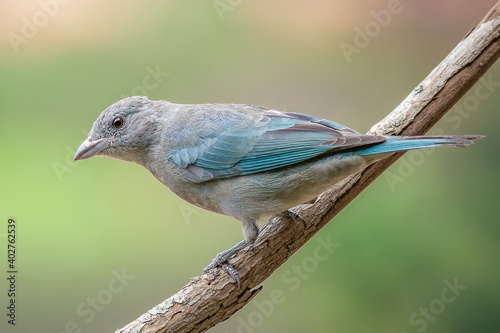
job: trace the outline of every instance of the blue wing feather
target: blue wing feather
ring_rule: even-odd
[[[248,115],[244,122],[237,123],[232,118],[226,123],[222,122],[219,130],[202,139],[197,146],[180,149],[171,153],[171,160],[178,165],[186,178],[192,181],[199,182],[215,179],[251,174],[273,170],[303,162],[323,154],[360,146],[383,142],[385,137],[364,135],[342,125],[316,117],[294,113],[283,113],[258,109],[258,117],[253,114]]]

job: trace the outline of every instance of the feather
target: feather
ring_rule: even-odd
[[[259,116],[245,114],[245,121],[236,126],[233,118],[229,119],[225,124],[223,120],[218,129],[201,140],[198,146],[180,149],[172,153],[171,160],[178,166],[185,177],[191,181],[197,182],[257,173],[273,170],[304,162],[324,154],[330,154],[348,149],[370,145],[382,142],[386,139],[381,136],[364,135],[337,123],[314,117],[301,114],[259,110]]]

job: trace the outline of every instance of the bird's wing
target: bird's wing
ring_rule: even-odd
[[[252,117],[253,121],[238,122],[234,124],[222,124],[220,131],[204,137],[198,145],[177,150],[170,153],[170,160],[176,164],[187,179],[194,182],[200,182],[242,175],[246,175],[278,169],[303,162],[323,154],[382,142],[386,139],[380,136],[364,135],[342,125],[319,118],[302,114],[270,111],[259,111],[259,117]]]

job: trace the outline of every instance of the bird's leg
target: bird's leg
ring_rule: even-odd
[[[299,213],[291,209],[289,209],[285,211],[284,210],[283,214],[291,218],[296,222],[300,222],[303,226],[305,230],[306,229],[306,225],[305,221]]]
[[[235,255],[241,250],[247,246],[252,245],[255,241],[259,233],[259,229],[256,223],[255,219],[249,218],[241,218],[242,225],[242,229],[245,239],[227,250],[220,253],[216,255],[216,256],[212,261],[203,271],[205,273],[218,266],[221,266],[233,279],[238,285],[238,289],[242,290],[241,289],[241,283],[240,278],[238,273],[231,265],[228,260]]]
[[[228,260],[235,255],[242,249],[248,245],[250,245],[244,240],[238,243],[229,249],[217,254],[216,256],[207,267],[204,268],[203,272],[206,273],[218,266],[221,266],[233,279],[238,284],[238,288],[241,289],[241,283],[238,272],[232,267]]]

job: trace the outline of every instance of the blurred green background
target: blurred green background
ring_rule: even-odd
[[[208,264],[215,254],[242,240],[238,221],[194,208],[172,194],[141,167],[120,161],[97,158],[75,164],[71,158],[101,110],[124,96],[142,94],[179,103],[229,102],[255,104],[328,118],[364,132],[394,108],[434,68],[497,1],[493,0],[402,1],[397,13],[386,16],[389,1],[218,1],[25,1],[7,0],[0,3],[0,73],[1,191],[0,268],[6,273],[6,244],[7,218],[14,217],[18,225],[18,302],[16,327],[6,324],[7,280],[0,282],[1,332],[113,332],[177,291]],[[408,153],[264,283],[264,289],[252,303],[210,332],[491,332],[500,330],[499,208],[497,191],[499,184],[500,64],[496,64],[435,129],[448,134],[483,134],[488,136],[467,149],[444,148],[424,154]],[[339,247],[321,262],[314,255],[319,240],[335,242]],[[356,31],[368,29],[370,36],[347,58],[340,45],[355,45]],[[115,277],[126,273],[122,281]]]

